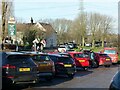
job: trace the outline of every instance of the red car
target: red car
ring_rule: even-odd
[[[117,48],[104,48],[100,53],[108,54],[109,58],[110,56],[112,60],[112,63],[117,63],[118,61],[118,53],[116,49]]]
[[[106,67],[110,67],[111,63],[112,65],[112,60],[111,59],[107,54],[95,53],[96,55],[96,57],[95,57],[97,61],[98,59],[99,65],[104,65]]]
[[[77,67],[81,67],[85,70],[87,70],[90,65],[89,62],[90,58],[88,56],[81,52],[69,52],[69,53],[74,60],[75,60],[76,66]]]

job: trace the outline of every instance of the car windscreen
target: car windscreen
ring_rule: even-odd
[[[62,62],[69,62],[73,63],[74,62],[72,58],[66,57],[59,57],[58,59],[58,63],[59,61]]]
[[[77,53],[79,54],[74,54],[74,57],[79,58],[87,58],[88,56],[88,55],[81,53]]]
[[[105,50],[104,53],[107,54],[116,54],[116,51],[114,50]]]

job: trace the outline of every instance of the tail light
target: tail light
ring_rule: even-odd
[[[60,62],[59,62],[56,64],[64,65],[64,63]]]
[[[7,78],[11,78],[10,79],[14,78],[14,76],[7,76]]]
[[[15,69],[17,67],[9,64],[4,65],[6,66],[2,66],[2,68],[6,68]]]

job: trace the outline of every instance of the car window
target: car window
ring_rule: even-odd
[[[57,62],[57,57],[55,56],[50,55],[51,60],[55,62]]]
[[[99,56],[109,56],[106,54],[99,54]]]
[[[114,50],[105,50],[104,53],[107,54],[116,54],[116,51]]]
[[[22,55],[24,56],[20,55],[11,55],[7,57],[8,63],[15,64],[23,63],[24,62],[32,64],[34,64],[32,60],[33,59],[28,56],[26,56]]]

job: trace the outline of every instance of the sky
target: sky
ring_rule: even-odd
[[[16,1],[14,0],[15,2],[14,8],[15,12],[14,12],[16,17],[19,18],[23,19],[23,21],[29,22],[31,17],[33,17],[34,21],[36,21],[36,22],[41,19],[52,18],[50,19],[63,18],[70,19],[72,20],[76,18],[78,14],[79,12],[80,14],[80,0],[16,0]],[[97,12],[103,14],[108,15],[116,19],[117,19],[118,15],[117,12],[118,14],[118,0],[84,0],[84,11],[87,12]]]
[[[30,18],[33,17],[34,21],[35,22],[36,22],[42,19],[59,19],[63,18],[67,19],[74,20],[80,12],[80,0],[13,0],[14,2],[14,14],[17,20],[24,22],[30,22]],[[84,11],[90,13],[88,12],[99,13],[105,15],[107,15],[113,18],[115,23],[114,26],[114,30],[112,30],[116,32],[118,31],[117,26],[118,28],[118,1],[120,0],[83,0],[84,2],[83,7],[84,5]]]

